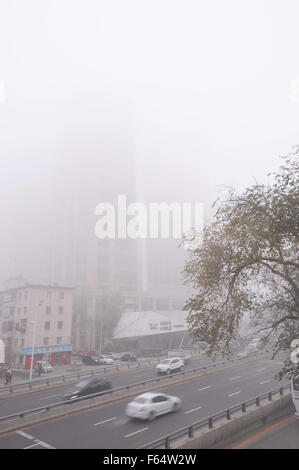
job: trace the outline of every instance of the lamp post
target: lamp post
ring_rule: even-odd
[[[35,313],[35,320],[28,323],[34,324],[33,330],[32,345],[31,362],[30,367],[30,371],[29,382],[33,381],[32,380],[33,362],[34,354],[35,340],[36,332],[37,316],[37,312],[38,308],[36,308]],[[40,301],[38,305],[38,307],[41,307],[43,303],[43,301]]]

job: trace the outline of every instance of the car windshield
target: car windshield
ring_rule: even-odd
[[[86,380],[79,382],[75,387],[75,389],[81,389],[88,385],[89,385],[90,382],[87,380]]]
[[[134,399],[134,402],[137,403],[142,404],[146,403],[147,400],[144,398],[138,398]]]
[[[162,360],[161,363],[162,364],[169,364],[171,361],[171,359],[164,359],[166,360]]]

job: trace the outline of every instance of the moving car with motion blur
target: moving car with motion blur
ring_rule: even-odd
[[[135,418],[145,420],[152,420],[156,417],[163,414],[174,411],[178,411],[182,405],[180,398],[173,396],[168,395],[161,393],[154,393],[148,392],[138,396],[131,402],[127,405],[126,410],[126,415],[131,418]]]
[[[64,400],[70,400],[85,396],[90,395],[108,390],[112,388],[111,382],[105,378],[100,377],[96,378],[86,379],[77,384],[71,389],[64,394]]]
[[[173,372],[179,372],[183,370],[184,368],[184,363],[183,359],[175,357],[176,358],[170,358],[162,360],[156,367],[156,370],[157,374],[169,374]]]

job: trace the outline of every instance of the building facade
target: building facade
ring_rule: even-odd
[[[6,356],[6,362],[13,363],[26,369],[30,368],[33,345],[33,367],[37,360],[47,360],[53,365],[70,363],[72,347],[71,340],[72,312],[72,288],[64,286],[58,286],[30,284],[25,280],[21,278],[6,281],[4,290],[0,291],[0,335],[5,344]]]

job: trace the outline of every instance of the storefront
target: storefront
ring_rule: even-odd
[[[33,369],[37,361],[44,360],[48,361],[52,366],[59,365],[65,365],[71,363],[71,359],[72,345],[56,345],[52,346],[43,346],[34,348],[33,363]],[[32,348],[21,348],[19,352],[19,356],[22,357],[22,361],[25,370],[29,370],[31,366],[31,362]]]

